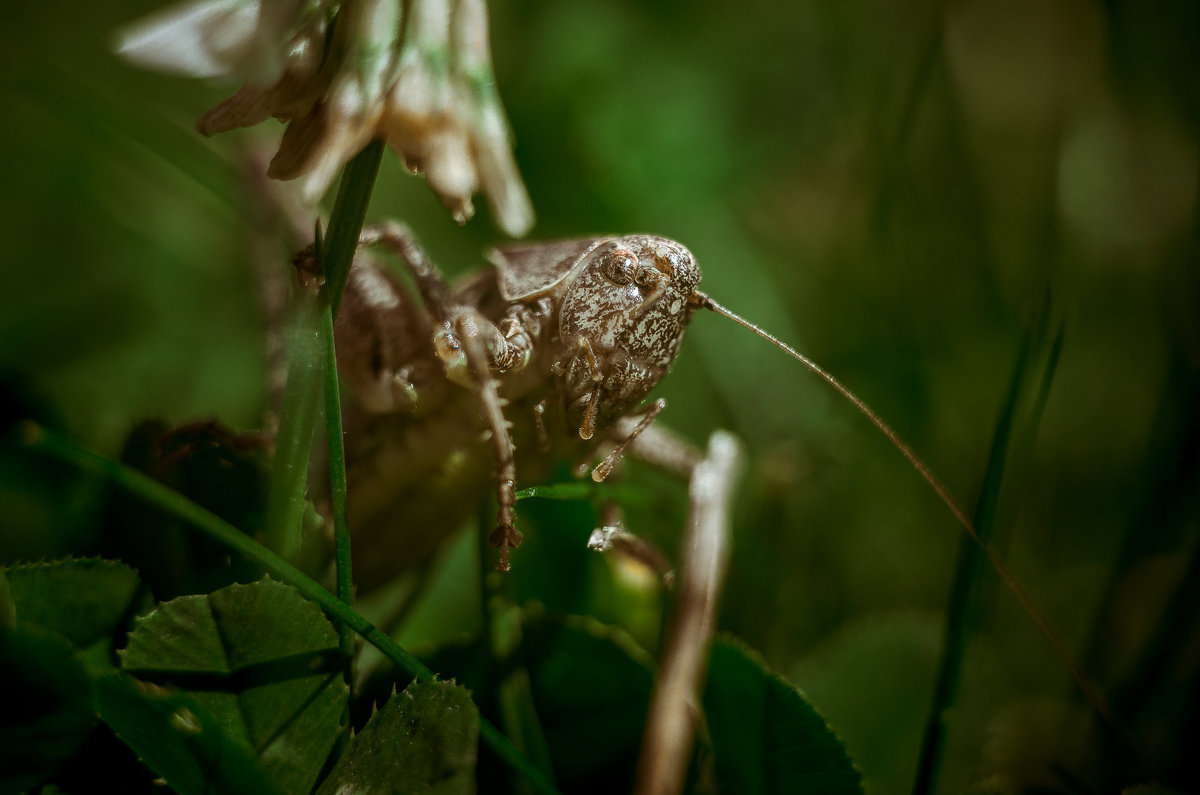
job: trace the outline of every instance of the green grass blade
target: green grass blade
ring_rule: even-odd
[[[976,612],[972,591],[985,566],[985,553],[978,543],[964,536],[959,544],[956,566],[945,618],[942,653],[921,747],[912,791],[914,795],[926,795],[934,790],[945,737],[945,715],[956,699],[967,642],[976,624]],[[986,544],[992,535],[1005,467],[1012,442],[1017,411],[1029,372],[1033,346],[1032,335],[1027,333],[1022,340],[993,435],[987,463],[972,521],[980,539]]]
[[[328,302],[323,302],[321,344],[324,361],[324,395],[331,495],[331,507],[335,544],[336,589],[338,598],[349,605],[353,602],[352,557],[347,511],[347,482],[340,396],[337,371],[332,310]],[[349,628],[342,624],[342,648],[349,658],[353,656],[353,638]]]
[[[319,255],[325,269],[326,287],[332,309],[332,315],[336,317],[352,261],[354,257],[381,160],[384,146],[383,141],[377,140],[370,144],[347,164],[341,180],[330,219],[330,224]]]
[[[298,310],[288,341],[288,378],[280,413],[280,425],[276,440],[276,452],[268,489],[266,544],[289,560],[301,546],[301,523],[306,501],[308,468],[322,376],[322,366],[327,358],[321,349],[323,300],[317,295],[301,290]],[[319,242],[319,259],[325,269],[327,293],[332,314],[335,318],[355,251],[382,156],[383,143],[376,140],[348,163],[342,177],[331,215],[328,233]],[[326,376],[326,383],[337,378],[335,374]]]
[[[515,492],[515,500],[535,498],[574,501],[588,500],[595,496],[597,489],[596,485],[590,482],[578,481],[536,486],[521,489]]]
[[[334,319],[357,249],[357,245],[381,160],[383,143],[376,140],[348,163],[342,176],[330,221],[329,234],[316,240],[317,255],[325,278],[321,301],[320,355],[323,363],[326,430],[328,453],[332,518],[335,543],[336,586],[338,598],[350,605],[353,600],[352,560],[347,511],[347,481],[340,394],[336,358]],[[353,638],[349,627],[343,624],[341,628],[342,647],[348,659],[353,659]],[[348,663],[347,679],[353,678]]]
[[[273,464],[268,486],[266,531],[264,541],[270,549],[290,560],[300,548],[302,521],[306,503],[308,470],[321,382],[322,359],[319,348],[318,334],[321,306],[317,296],[301,290],[298,310],[289,330],[287,345],[288,375],[282,403]]]

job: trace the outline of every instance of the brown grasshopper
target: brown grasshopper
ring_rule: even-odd
[[[356,541],[390,554],[355,555],[355,582],[367,590],[435,551],[446,529],[465,521],[490,483],[496,488],[497,521],[489,539],[500,551],[497,569],[509,568],[509,550],[521,543],[514,516],[516,477],[533,484],[544,480],[553,460],[592,461],[603,444],[613,448],[591,474],[601,481],[626,449],[690,477],[701,456],[686,443],[650,424],[666,402],[640,403],[668,372],[695,310],[707,309],[739,323],[794,357],[854,404],[910,462],[990,559],[990,564],[1054,648],[1101,716],[1109,717],[1106,703],[1068,652],[1040,609],[1011,574],[1004,559],[979,536],[966,514],[931,470],[870,407],[816,363],[696,289],[702,276],[693,255],[677,241],[645,234],[505,246],[489,253],[492,266],[450,288],[402,224],[392,223],[364,230],[334,331],[339,370],[357,397],[346,412],[349,523]],[[395,275],[373,264],[370,248],[385,245],[403,264],[422,300],[418,304]],[[386,543],[402,532],[403,544]]]
[[[508,569],[508,550],[521,542],[514,515],[516,477],[537,483],[553,460],[586,460],[606,441],[617,446],[592,477],[602,479],[624,448],[640,435],[665,404],[660,401],[640,410],[639,405],[666,373],[677,354],[690,316],[708,299],[696,290],[701,274],[690,251],[674,241],[646,234],[499,247],[489,255],[494,266],[450,288],[404,227],[395,223],[364,230],[359,254],[350,273],[335,332],[339,369],[357,399],[347,414],[349,517],[356,539],[371,540],[401,524],[414,542],[396,558],[367,560],[356,566],[356,581],[368,588],[399,567],[432,551],[439,539],[437,529],[464,519],[474,507],[470,495],[494,482],[498,506],[497,525],[490,540],[500,550],[498,568]],[[418,305],[395,275],[375,266],[368,249],[376,244],[389,248],[405,267],[421,299]],[[618,420],[640,416],[640,422],[617,433]]]
[[[970,523],[929,469],[870,408],[812,361],[696,290],[702,276],[694,257],[683,245],[662,237],[643,234],[512,245],[490,251],[491,267],[450,288],[404,226],[393,222],[364,230],[335,329],[339,370],[357,398],[346,410],[349,518],[356,539],[390,554],[356,559],[356,581],[366,589],[434,551],[444,527],[457,525],[475,509],[473,496],[495,484],[499,516],[490,540],[500,550],[498,568],[508,569],[508,550],[521,542],[514,520],[515,482],[542,482],[554,460],[589,461],[603,444],[614,445],[611,453],[591,474],[601,481],[630,443],[640,453],[687,475],[697,456],[690,446],[660,429],[646,429],[666,404],[660,400],[638,407],[671,367],[693,313],[703,307],[750,328],[810,368],[855,404],[917,468],[969,531]],[[399,258],[421,298],[419,304],[395,275],[375,265],[370,249],[383,245]],[[403,529],[404,547],[386,543]]]

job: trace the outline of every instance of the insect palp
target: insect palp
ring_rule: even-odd
[[[592,470],[591,477],[593,481],[599,483],[606,479],[629,445],[643,433],[653,421],[666,407],[666,399],[659,398],[650,405],[636,426],[620,440],[614,449],[607,455],[603,461]]]

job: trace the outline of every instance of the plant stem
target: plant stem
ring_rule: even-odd
[[[696,705],[701,704],[719,600],[728,565],[731,505],[741,456],[739,444],[731,434],[719,430],[711,435],[704,458],[694,467],[689,484],[689,527],[680,552],[680,579],[675,590],[676,598],[643,734],[634,790],[637,795],[667,795],[683,792],[698,719]]]
[[[19,443],[26,448],[98,473],[147,502],[181,519],[238,553],[255,562],[317,604],[331,617],[349,627],[378,649],[401,669],[419,681],[432,681],[436,674],[343,601],[281,557],[218,516],[147,475],[85,448],[63,436],[28,420],[18,426]],[[525,775],[539,792],[555,795],[558,791],[539,769],[527,758],[492,724],[480,715],[479,736],[505,763]]]

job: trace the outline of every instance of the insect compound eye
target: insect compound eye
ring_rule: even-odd
[[[608,280],[618,285],[628,285],[633,281],[637,270],[637,258],[632,252],[626,249],[617,249],[604,255],[601,265],[601,272]]]

